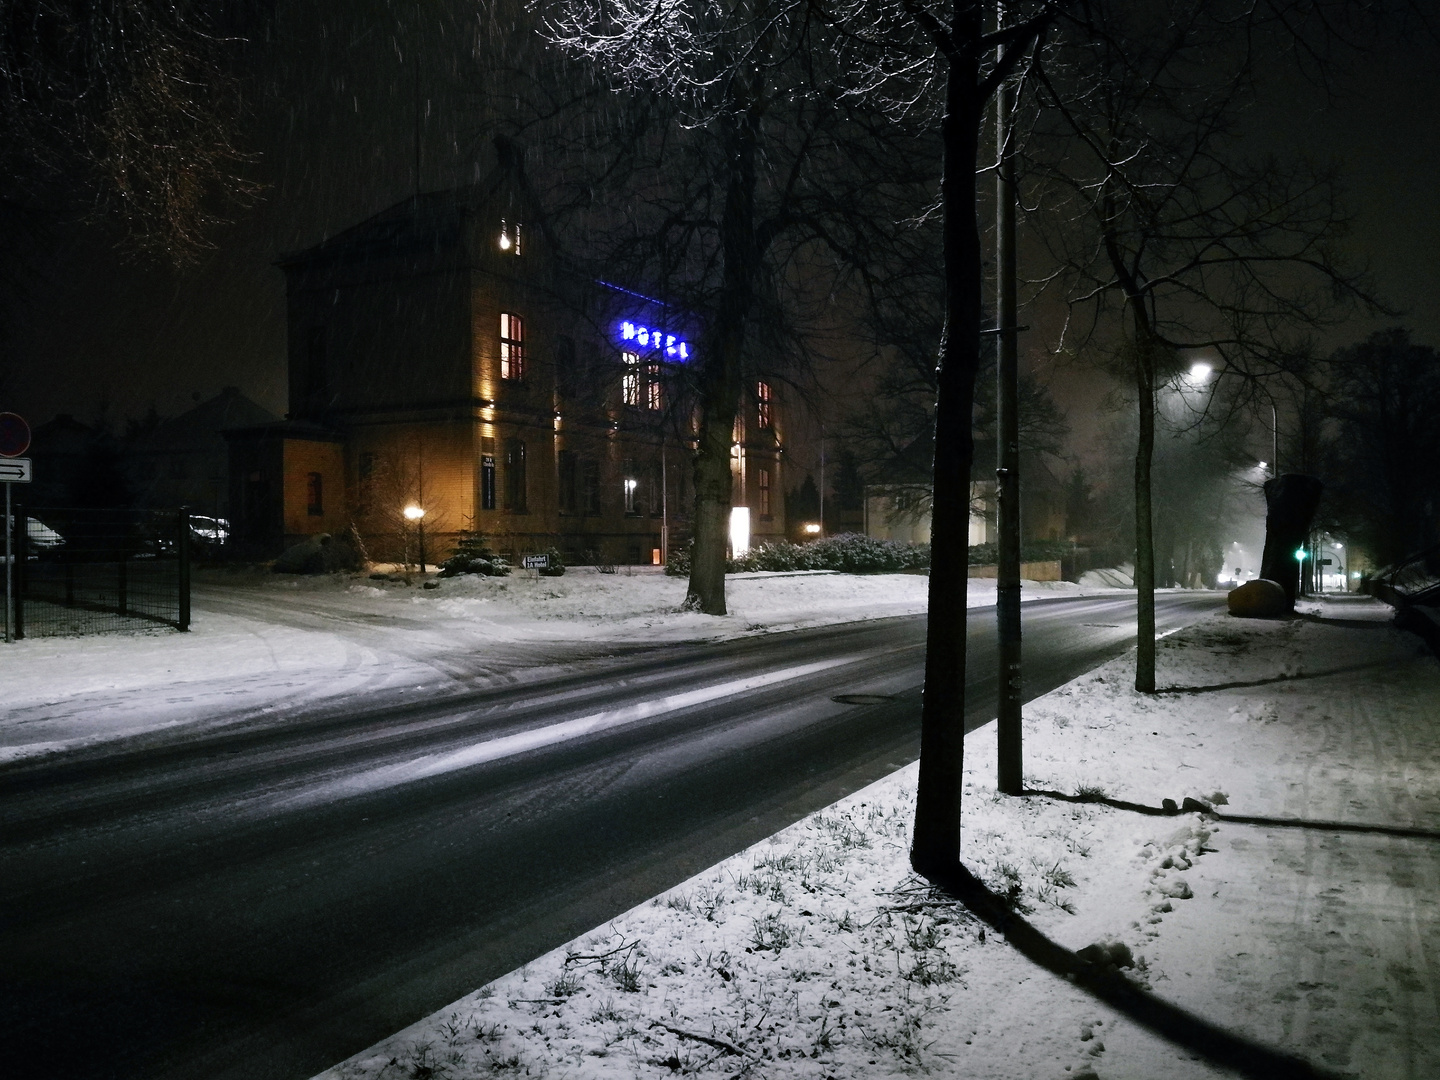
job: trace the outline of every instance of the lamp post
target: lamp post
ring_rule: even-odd
[[[403,510],[404,517],[408,520],[415,523],[418,537],[420,570],[422,574],[426,572],[426,562],[425,537],[423,523],[425,512],[424,508],[414,505],[409,505]]]

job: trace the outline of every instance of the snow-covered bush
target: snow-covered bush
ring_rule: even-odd
[[[460,533],[451,555],[440,564],[440,577],[450,577],[465,574],[476,574],[484,576],[507,576],[512,570],[505,560],[491,549],[482,533],[471,531],[465,531]]]
[[[777,541],[758,544],[742,556],[727,561],[727,572],[819,570],[831,570],[849,573],[893,572],[918,567],[929,567],[931,547],[877,539],[857,534],[842,534],[804,544]],[[666,566],[667,574],[679,577],[690,573],[690,550],[688,546],[672,551]]]

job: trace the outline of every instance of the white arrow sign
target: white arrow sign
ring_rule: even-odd
[[[9,483],[30,483],[32,479],[31,458],[12,458],[6,459],[0,458],[0,482]]]

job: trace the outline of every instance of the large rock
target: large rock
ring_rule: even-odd
[[[1282,585],[1274,581],[1262,578],[1249,581],[1228,593],[1228,605],[1230,614],[1237,617],[1270,618],[1284,617],[1291,612],[1292,606]]]
[[[322,533],[311,537],[286,549],[275,561],[272,567],[273,572],[299,574],[320,574],[326,571],[326,549],[333,539],[329,533]]]

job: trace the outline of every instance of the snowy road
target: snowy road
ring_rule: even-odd
[[[261,719],[124,752],[119,747],[13,766],[0,774],[0,1018],[0,1069],[40,1067],[66,1077],[302,1078],[914,758],[924,621],[907,617],[710,644],[647,648],[604,659],[591,648],[570,672],[436,695],[391,686],[310,713]],[[1027,698],[1043,693],[1129,647],[1134,601],[1116,597],[1026,604]],[[993,716],[993,623],[977,611],[972,614],[970,724]],[[1217,594],[1170,594],[1158,598],[1159,630],[1174,629],[1222,605]]]

